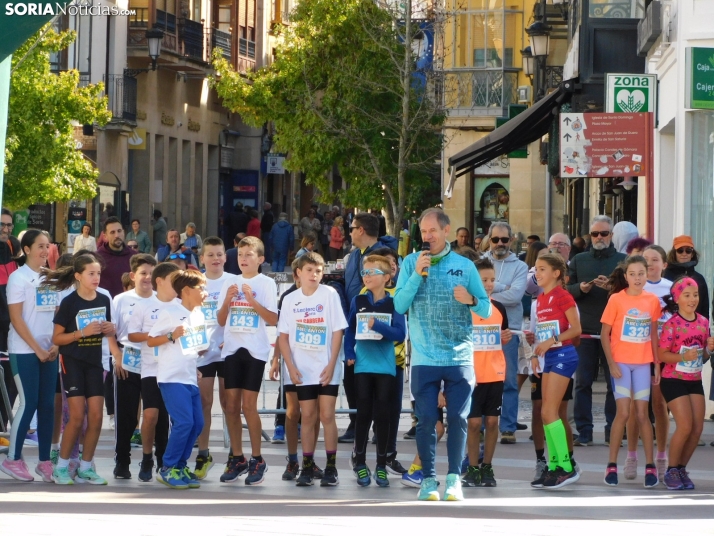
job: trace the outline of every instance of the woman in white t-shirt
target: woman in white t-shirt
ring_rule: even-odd
[[[21,249],[25,256],[16,260],[21,267],[10,275],[7,287],[7,299],[11,322],[8,343],[12,372],[19,391],[20,404],[12,426],[8,456],[0,466],[1,471],[18,480],[30,482],[34,480],[22,456],[24,439],[36,410],[38,418],[39,462],[34,470],[46,482],[52,482],[52,466],[50,455],[54,416],[54,399],[58,370],[58,347],[52,343],[54,309],[57,304],[57,293],[44,284],[43,268],[46,264],[50,246],[48,238],[39,230],[29,229],[21,239]]]

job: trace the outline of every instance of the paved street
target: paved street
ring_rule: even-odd
[[[218,480],[223,467],[215,465],[199,490],[173,491],[155,482],[144,484],[137,481],[139,449],[134,449],[133,481],[110,480],[108,487],[81,485],[63,488],[39,482],[23,484],[0,474],[0,534],[44,535],[48,534],[118,532],[129,535],[187,534],[209,529],[212,534],[297,534],[326,535],[397,531],[422,534],[447,528],[490,534],[543,534],[554,535],[601,531],[670,535],[687,531],[698,534],[714,533],[711,520],[714,503],[714,472],[710,463],[714,448],[708,446],[698,449],[690,466],[696,492],[669,492],[663,487],[648,491],[642,487],[643,461],[639,480],[622,482],[618,488],[610,488],[601,483],[608,450],[602,444],[602,419],[596,411],[596,446],[579,448],[575,455],[584,473],[576,486],[553,492],[531,489],[529,483],[533,472],[534,454],[529,431],[517,432],[518,444],[498,446],[494,465],[498,488],[465,489],[465,503],[417,503],[416,490],[402,486],[394,476],[388,489],[357,487],[348,468],[349,445],[340,445],[338,460],[341,482],[337,488],[299,488],[280,479],[285,464],[286,446],[263,443],[263,453],[270,465],[264,484],[250,489],[241,482],[222,485]],[[111,477],[113,436],[111,430],[104,429],[98,451],[98,473]],[[218,464],[227,460],[227,450],[223,446],[220,411],[215,407],[211,451]],[[417,449],[414,441],[400,440],[399,457],[406,467]],[[446,468],[445,446],[439,449],[438,470],[443,479]],[[714,422],[704,425],[707,444],[714,439]],[[530,419],[527,400],[522,400],[521,422]],[[317,464],[325,465],[322,442],[317,448]],[[599,384],[595,408],[600,407],[604,385]],[[275,384],[267,384],[269,404],[274,398]],[[25,453],[30,461],[36,460],[36,449],[28,448]],[[272,417],[264,417],[264,427],[272,434]],[[404,414],[400,428],[406,431],[411,420]],[[347,416],[338,416],[338,426],[346,428]],[[370,448],[368,463],[374,465],[374,452]],[[243,445],[249,445],[246,431]]]

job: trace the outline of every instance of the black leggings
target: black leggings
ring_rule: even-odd
[[[395,385],[395,379],[392,375],[371,373],[359,373],[354,375],[357,399],[357,409],[355,437],[355,449],[356,465],[365,464],[366,458],[366,448],[368,443],[370,427],[374,416],[377,441],[377,465],[386,466],[389,435]]]

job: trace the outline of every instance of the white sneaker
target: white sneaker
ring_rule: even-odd
[[[115,419],[114,415],[110,415],[109,418],[110,424],[110,428],[111,430],[115,430]]]
[[[636,479],[637,475],[637,469],[638,463],[637,458],[632,458],[628,456],[625,463],[624,470],[624,475],[627,480],[632,480]]]

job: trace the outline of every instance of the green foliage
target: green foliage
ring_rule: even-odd
[[[50,30],[27,56],[22,59],[41,34],[42,30],[27,41],[13,56],[12,64],[14,70],[11,79],[6,148],[6,165],[4,179],[3,205],[13,208],[22,208],[32,204],[95,197],[97,172],[75,147],[73,136],[74,124],[106,124],[111,118],[101,83],[78,88],[79,74],[76,70],[63,72],[58,76],[50,72],[49,54],[66,48],[75,39],[76,33],[68,31],[58,34]]]
[[[308,183],[322,190],[325,203],[332,203],[332,187],[328,174],[336,165],[349,188],[337,194],[345,205],[367,208],[387,208],[388,222],[397,222],[403,217],[409,191],[417,191],[431,183],[430,171],[441,150],[440,126],[445,118],[413,82],[414,63],[403,43],[410,41],[392,15],[372,0],[301,0],[291,16],[291,25],[282,30],[282,41],[273,64],[254,73],[239,74],[217,54],[213,64],[219,75],[213,82],[226,107],[239,114],[246,123],[256,127],[273,121],[277,149],[288,154],[286,168],[304,172]]]

